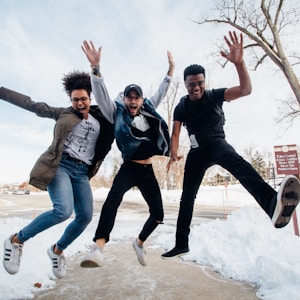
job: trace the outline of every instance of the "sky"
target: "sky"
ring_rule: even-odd
[[[257,287],[257,298],[265,300],[280,300],[284,299],[295,300],[299,299],[300,289],[300,252],[294,250],[300,248],[300,238],[295,235],[292,221],[285,228],[275,229],[267,216],[241,185],[228,186],[226,192],[224,187],[201,187],[196,198],[196,204],[220,207],[236,207],[232,214],[225,218],[212,220],[207,219],[197,223],[192,221],[189,246],[191,252],[181,257],[185,261],[194,263],[200,266],[209,266],[223,277],[248,283]],[[0,300],[23,299],[32,299],[35,293],[49,287],[55,294],[55,284],[49,259],[46,253],[50,243],[56,240],[70,220],[44,231],[24,245],[20,270],[16,275],[9,275],[0,264]],[[132,209],[122,212],[122,217],[117,215],[116,222],[109,243],[119,243],[116,247],[123,243],[131,243],[139,232],[145,220]],[[70,245],[64,252],[68,265],[80,263],[77,254],[87,252],[87,246],[91,244],[91,240],[98,222],[99,215],[96,211],[92,221],[88,226],[83,234]],[[149,248],[161,249],[161,253],[174,247],[175,225],[166,220],[164,224],[158,227],[151,235],[151,242],[145,242],[145,251]],[[0,240],[4,241],[11,233],[16,232],[30,221],[21,217],[14,217],[1,213],[0,224]],[[167,191],[163,189],[162,194],[164,202],[175,203],[179,204],[181,190]],[[135,201],[144,201],[139,191],[130,191],[125,195],[124,202],[128,199]],[[18,208],[18,202],[1,195],[0,204],[10,206],[13,210]],[[103,199],[108,193],[108,189],[99,189],[94,192],[94,197]],[[41,289],[33,288],[36,282],[42,283]],[[111,259],[108,251],[105,251],[105,259]],[[0,247],[0,258],[3,254],[3,247]],[[166,219],[168,212],[165,208]],[[297,213],[299,221],[299,207]],[[68,272],[66,276],[73,276]],[[91,281],[91,288],[95,282]],[[147,251],[150,256],[151,251]]]
[[[229,64],[223,70],[217,62],[222,59],[211,54],[217,52],[217,45],[225,45],[223,38],[231,28],[224,25],[205,24],[200,26],[194,22],[210,13],[213,2],[194,0],[183,1],[175,0],[153,0],[129,1],[116,0],[90,1],[70,0],[62,1],[56,0],[34,1],[1,0],[0,25],[0,85],[27,95],[35,101],[43,101],[52,106],[69,106],[70,102],[63,90],[61,80],[64,74],[74,70],[90,71],[89,64],[81,48],[83,40],[92,40],[97,47],[102,46],[101,71],[112,99],[129,84],[134,83],[141,85],[145,95],[149,97],[155,91],[168,69],[167,50],[171,51],[176,65],[174,79],[181,82],[180,97],[186,94],[182,80],[183,69],[194,62],[206,67],[208,86],[212,88],[235,86],[238,82],[234,66]],[[294,127],[285,132],[274,123],[278,98],[289,96],[290,89],[285,79],[270,62],[257,72],[250,71],[254,90],[251,95],[234,102],[224,104],[227,140],[240,152],[251,145],[262,151],[273,153],[273,146],[280,145],[299,144],[299,139],[296,134],[300,121],[295,122]],[[1,142],[0,163],[0,183],[22,182],[28,180],[30,170],[39,156],[51,144],[54,121],[40,118],[31,113],[0,100],[0,138]],[[245,52],[245,62],[249,62],[250,58]],[[294,31],[298,37],[300,25]],[[297,39],[291,36],[293,42]]]

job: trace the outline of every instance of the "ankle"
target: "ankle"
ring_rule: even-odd
[[[142,248],[143,248],[144,241],[143,243],[143,241],[141,241],[138,237],[136,241],[138,246]]]
[[[21,242],[18,238],[17,234],[15,234],[11,239],[11,243],[23,244],[23,242]]]
[[[58,255],[61,255],[63,251],[58,249],[56,245],[56,243],[53,247],[53,252]]]
[[[102,239],[97,239],[96,242],[96,244],[100,250],[104,251],[105,244],[106,240],[101,238]]]

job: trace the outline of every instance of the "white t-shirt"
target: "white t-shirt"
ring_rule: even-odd
[[[88,120],[83,119],[83,120],[73,127],[72,131],[69,134],[64,144],[63,153],[68,153],[72,157],[83,161],[87,164],[91,166],[95,151],[96,142],[100,133],[100,124],[92,115],[88,114]]]

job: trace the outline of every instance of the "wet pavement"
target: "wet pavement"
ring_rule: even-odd
[[[53,300],[63,299],[68,300],[74,299],[89,300],[104,299],[123,300],[127,299],[138,300],[179,300],[183,299],[220,300],[250,300],[259,299],[256,295],[256,288],[247,283],[226,279],[214,272],[208,267],[198,265],[190,262],[186,262],[179,258],[164,260],[160,257],[164,250],[151,247],[151,237],[146,244],[148,266],[142,267],[138,262],[130,241],[121,243],[116,242],[107,244],[105,251],[105,263],[103,267],[87,269],[80,267],[80,262],[85,253],[79,253],[67,261],[67,277],[57,280],[54,288],[36,293],[34,299]],[[52,206],[48,195],[8,195],[0,198],[0,217],[23,216],[33,217],[42,211]],[[230,209],[225,212],[223,208],[195,206],[193,224],[204,222],[217,218],[225,218]],[[118,212],[118,216],[129,211],[133,211],[140,215],[148,214],[148,210],[143,202],[128,199],[123,201]],[[165,215],[165,223],[175,226],[177,216],[178,204],[172,203],[164,203]],[[101,208],[104,199],[95,199],[95,214],[97,215]],[[5,205],[5,200],[15,204],[9,206]]]
[[[84,254],[78,254],[73,261],[69,261],[68,266],[68,275],[64,278],[60,280],[56,280],[56,285],[54,289],[37,293],[34,299],[52,300],[69,299],[93,300],[101,299],[164,300],[198,299],[205,300],[251,300],[258,299],[255,294],[255,287],[246,283],[225,279],[207,267],[202,267],[192,263],[185,262],[179,258],[168,260],[161,259],[162,250],[147,248],[147,267],[142,267],[137,261],[135,253],[130,243],[122,243],[118,244],[111,244],[106,246],[105,256],[106,260],[103,267],[93,268],[81,268],[79,265],[80,261]]]

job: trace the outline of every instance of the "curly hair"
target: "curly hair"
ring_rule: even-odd
[[[192,75],[194,75],[203,74],[205,78],[205,71],[204,67],[201,67],[203,66],[196,64],[192,64],[194,65],[191,65],[185,68],[184,73],[184,81],[185,81],[187,76]]]
[[[84,72],[76,71],[74,71],[64,75],[62,79],[64,89],[70,97],[73,90],[82,89],[86,90],[89,96],[90,96],[92,88],[91,87],[90,76],[88,73]]]

